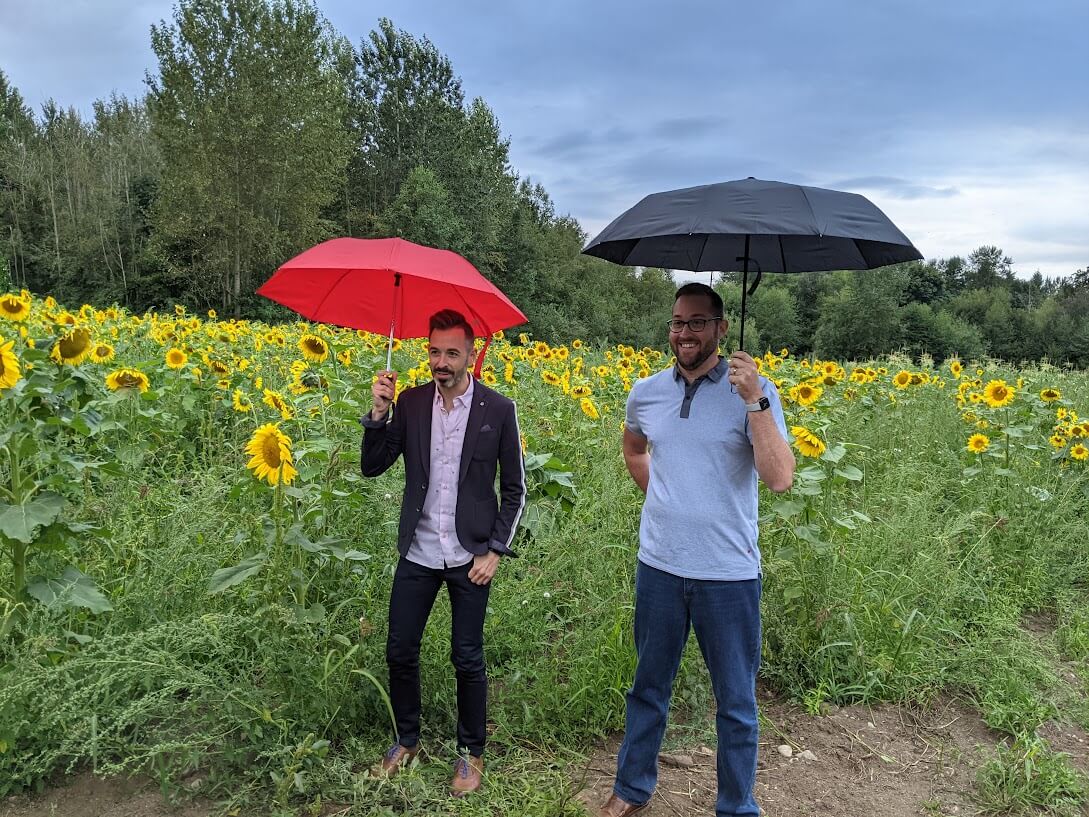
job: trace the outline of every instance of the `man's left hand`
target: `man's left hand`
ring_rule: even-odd
[[[491,581],[497,569],[498,564],[500,560],[500,555],[494,551],[490,551],[484,555],[474,555],[473,564],[468,573],[468,577],[471,582],[478,585],[486,585]]]
[[[759,371],[753,358],[744,351],[736,351],[728,358],[728,379],[746,403],[752,403],[758,401],[763,394],[759,381]]]

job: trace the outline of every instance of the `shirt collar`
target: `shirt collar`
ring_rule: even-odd
[[[453,403],[461,407],[471,406],[474,389],[474,378],[471,372],[468,376],[468,387],[464,393],[454,398]],[[436,383],[434,399],[437,404],[441,404],[443,400],[441,393]]]
[[[702,376],[696,382],[701,379],[706,378],[716,383],[720,381],[725,376],[728,365],[727,359],[720,355],[718,358],[718,364]],[[678,363],[673,366],[673,375],[675,380],[681,380],[683,376]]]

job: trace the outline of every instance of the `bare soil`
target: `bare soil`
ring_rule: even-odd
[[[794,817],[802,815],[835,815],[839,817],[926,817],[975,815],[981,812],[973,794],[976,772],[1001,737],[986,726],[972,707],[948,698],[924,708],[881,706],[828,707],[822,716],[812,716],[793,703],[764,698],[760,708],[765,722],[760,743],[756,789],[757,801],[768,817]],[[713,814],[716,791],[715,753],[707,744],[670,750],[661,756],[659,784],[645,817],[692,817]],[[590,761],[585,790],[579,796],[591,812],[610,795],[620,738],[601,748]],[[1089,763],[1089,734],[1077,727],[1049,723],[1043,732],[1056,750],[1069,752],[1075,765],[1084,770]]]
[[[981,813],[974,799],[974,779],[978,768],[1001,737],[984,724],[975,709],[949,698],[921,708],[886,705],[867,707],[827,707],[819,717],[808,714],[799,706],[761,693],[762,730],[756,788],[757,798],[767,817],[794,817],[802,815],[835,815],[841,817],[964,817]],[[157,787],[147,781],[102,780],[86,772],[41,795],[17,797],[0,802],[0,817],[210,817],[221,812],[213,804],[199,800],[175,805],[165,800]],[[662,759],[658,788],[645,817],[690,817],[713,814],[716,789],[712,718],[671,732]],[[597,749],[584,769],[572,769],[572,778],[585,786],[578,796],[591,815],[611,792],[619,735]],[[1075,766],[1089,774],[1089,733],[1073,725],[1053,723],[1040,730],[1056,750],[1068,752]]]

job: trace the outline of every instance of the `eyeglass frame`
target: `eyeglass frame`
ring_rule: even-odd
[[[687,326],[693,333],[699,333],[705,330],[708,322],[725,320],[725,316],[717,316],[708,318],[693,318],[688,320],[672,319],[667,320],[668,331],[675,334],[679,334]],[[697,322],[702,324],[698,330],[692,325]],[[675,328],[675,324],[679,324],[679,326]]]

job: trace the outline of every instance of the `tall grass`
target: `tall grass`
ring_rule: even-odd
[[[390,740],[390,719],[383,689],[386,615],[403,472],[399,466],[373,482],[358,477],[358,415],[365,409],[372,359],[352,370],[325,368],[336,401],[292,426],[306,493],[286,494],[285,514],[313,543],[326,536],[366,555],[349,563],[297,543],[272,554],[266,569],[223,593],[208,593],[209,576],[265,546],[272,494],[245,473],[241,447],[255,420],[208,401],[208,391],[168,393],[173,421],[139,415],[121,401],[113,409],[123,422],[105,451],[85,440],[86,454],[115,455],[125,468],[89,483],[74,514],[109,530],[83,544],[78,566],[105,591],[114,608],[106,614],[33,605],[0,655],[0,793],[40,785],[76,768],[153,774],[170,785],[199,770],[207,793],[230,802],[287,813],[329,800],[356,805],[363,813],[578,814],[571,798],[579,764],[595,739],[623,727],[623,695],[635,667],[631,628],[640,495],[626,474],[619,447],[624,392],[614,383],[595,393],[603,414],[595,422],[523,362],[515,384],[500,387],[517,397],[529,449],[553,453],[573,471],[578,495],[569,514],[555,506],[535,535],[521,539],[520,559],[502,561],[490,599],[485,649],[491,678],[489,773],[485,792],[472,802],[452,806],[445,792],[453,755],[455,684],[449,660],[449,607],[441,595],[424,639],[421,660],[425,762],[394,782],[372,782],[364,772]],[[1015,741],[980,778],[985,802],[1084,802],[1084,791],[1062,757],[1038,749],[1037,727],[1060,713],[1066,690],[1051,655],[1020,626],[1026,613],[1050,610],[1057,622],[1057,653],[1084,668],[1089,649],[1087,516],[1089,469],[1078,463],[1054,463],[1046,446],[1018,447],[1004,476],[998,459],[975,459],[964,451],[965,427],[948,391],[928,387],[888,400],[886,388],[854,401],[845,399],[829,388],[821,434],[844,448],[839,462],[802,463],[823,470],[817,494],[761,499],[765,579],[763,679],[816,710],[823,701],[921,700],[944,690],[975,701],[988,723]],[[676,685],[676,717],[701,717],[713,703],[698,651],[688,651]],[[1004,374],[1061,388],[1069,403],[1089,415],[1089,387],[1083,375],[1036,369]],[[1030,751],[1037,765],[1027,781],[1011,773],[1013,760]],[[69,558],[46,551],[35,568],[46,575]],[[286,588],[306,587],[304,605]]]

